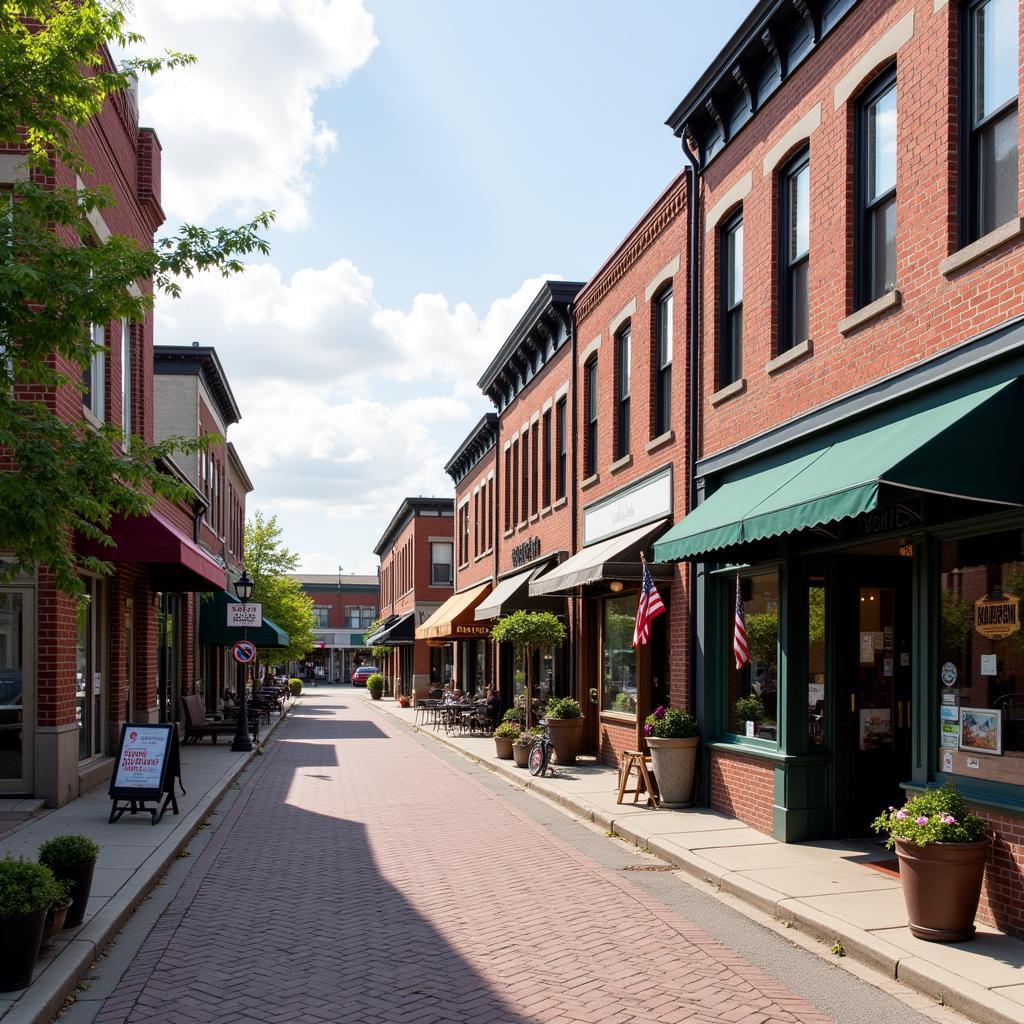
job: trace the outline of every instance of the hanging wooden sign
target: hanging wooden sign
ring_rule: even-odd
[[[998,594],[978,599],[975,603],[975,628],[978,633],[989,639],[1005,639],[1020,630],[1020,598],[1008,595]]]

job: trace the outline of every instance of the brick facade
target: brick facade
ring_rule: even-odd
[[[773,834],[774,772],[770,765],[752,757],[712,751],[709,760],[711,807],[733,815],[752,827],[769,835]]]

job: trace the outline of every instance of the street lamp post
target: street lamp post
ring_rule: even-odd
[[[246,668],[245,664],[238,664],[238,711],[235,735],[231,749],[237,752],[250,752],[253,748],[249,732],[247,717],[247,697]],[[235,591],[240,601],[244,604],[248,603],[252,595],[255,585],[244,569],[242,574],[235,584]],[[247,629],[243,627],[242,636],[243,640],[247,639]]]

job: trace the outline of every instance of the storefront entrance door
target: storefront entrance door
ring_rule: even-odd
[[[840,784],[839,804],[841,831],[852,837],[870,834],[870,823],[883,807],[902,802],[899,784],[911,776],[911,582],[909,561],[902,560],[876,569],[861,565],[847,580],[840,621],[842,636],[839,653],[839,667],[844,693],[841,716],[845,723],[841,738],[846,754],[846,777]]]
[[[0,794],[29,794],[33,792],[32,759],[32,741],[34,729],[35,701],[34,625],[33,620],[34,592],[27,588],[4,588],[0,593]]]

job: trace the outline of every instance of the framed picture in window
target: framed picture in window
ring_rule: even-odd
[[[960,707],[960,750],[993,755],[1002,755],[1002,714],[1000,710],[979,708]]]

